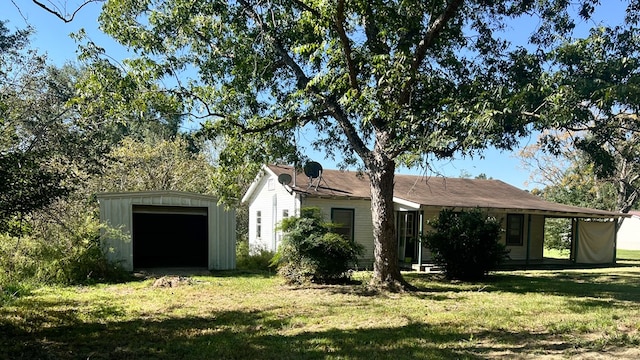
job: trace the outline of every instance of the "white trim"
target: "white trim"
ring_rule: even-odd
[[[128,192],[107,192],[97,193],[96,196],[98,199],[107,199],[130,198],[144,198],[156,196],[178,196],[184,198],[198,199],[208,201],[212,201],[217,202],[217,198],[213,196],[196,193],[168,190],[160,190],[158,191],[150,191]]]
[[[396,197],[393,197],[393,202],[412,209],[418,210],[421,208],[421,204],[410,201]]]

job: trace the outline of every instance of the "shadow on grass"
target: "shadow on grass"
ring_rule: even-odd
[[[559,272],[550,270],[534,274],[510,273],[503,273],[491,275],[481,282],[470,283],[454,282],[447,280],[440,276],[427,274],[411,274],[406,277],[413,283],[417,283],[421,290],[416,293],[430,293],[479,291],[494,292],[506,292],[522,294],[533,293],[542,293],[561,296],[588,298],[580,301],[581,307],[590,305],[600,307],[608,307],[614,305],[605,299],[609,298],[620,301],[640,302],[640,272],[627,272],[623,274],[609,274],[605,272],[589,273],[582,273],[578,271],[566,272]]]
[[[80,322],[52,327],[21,329],[9,324],[0,324],[0,358],[11,358],[48,359],[52,358],[115,359],[321,359],[329,357],[337,358],[368,359],[376,358],[401,359],[423,358],[428,359],[480,359],[469,351],[456,345],[470,336],[442,328],[416,323],[401,327],[385,327],[383,323],[378,328],[345,330],[333,329],[314,332],[295,332],[296,325],[289,319],[275,319],[261,312],[226,311],[214,313],[207,317],[172,318],[159,321],[138,320],[125,322],[89,323]]]

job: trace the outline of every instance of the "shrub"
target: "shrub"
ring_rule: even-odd
[[[350,267],[356,263],[358,255],[362,253],[362,246],[337,234],[332,232],[332,225],[324,221],[321,211],[317,208],[302,208],[300,217],[291,217],[283,220],[279,227],[284,233],[282,242],[272,262],[278,266],[278,273],[286,279],[288,283],[301,284],[307,282],[330,283],[350,281]]]
[[[546,249],[565,250],[569,250],[571,247],[571,220],[562,218],[550,218],[545,220],[545,234],[544,245]]]
[[[268,271],[271,267],[271,262],[275,254],[273,252],[263,248],[254,248],[250,247],[247,240],[237,241],[236,248],[236,267],[240,270],[251,270]]]
[[[117,264],[107,261],[106,252],[101,243],[100,234],[104,225],[100,224],[96,215],[81,208],[74,208],[68,204],[60,204],[56,209],[49,209],[50,213],[36,214],[29,218],[30,230],[20,235],[0,234],[0,271],[3,275],[0,279],[0,286],[9,284],[32,283],[84,284],[99,281],[118,281],[128,279],[130,275]],[[107,229],[114,233],[118,229]],[[52,215],[52,210],[59,210]]]
[[[431,250],[434,262],[443,269],[447,278],[465,280],[477,280],[485,276],[490,270],[494,270],[508,255],[504,245],[499,242],[501,231],[500,222],[488,216],[478,209],[468,211],[456,212],[446,209],[440,212],[438,218],[429,222],[433,229],[426,234],[425,239],[427,247]]]

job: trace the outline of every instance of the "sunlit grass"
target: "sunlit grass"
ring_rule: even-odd
[[[640,260],[640,250],[627,250],[617,249],[617,259],[622,260]]]
[[[209,276],[195,276],[176,288],[154,288],[152,279],[121,284],[78,287],[46,287],[35,289],[0,308],[0,358],[166,359],[183,358],[205,359],[220,358],[272,359],[293,358],[325,359],[340,358],[352,359],[391,358],[396,359],[519,358],[588,356],[625,358],[640,355],[637,349],[640,344],[640,267],[629,266],[604,269],[500,272],[480,283],[461,283],[442,280],[436,275],[405,273],[406,279],[420,290],[406,293],[378,293],[363,285],[288,287],[271,275],[242,273],[216,273]],[[366,283],[371,273],[361,272],[355,276]]]

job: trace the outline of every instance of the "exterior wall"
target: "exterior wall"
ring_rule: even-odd
[[[103,232],[103,242],[108,251],[107,256],[109,260],[120,262],[125,270],[133,271],[133,246],[131,235],[133,224],[133,205],[181,206],[188,207],[206,207],[208,211],[208,265],[209,269],[224,270],[235,268],[235,234],[236,230],[235,217],[235,211],[222,208],[217,206],[215,198],[196,194],[167,191],[157,192],[121,193],[107,193],[97,195],[100,206],[100,222],[120,230],[125,237],[110,236],[108,232]]]
[[[325,219],[331,220],[331,208],[354,209],[354,241],[360,244],[365,248],[359,260],[358,266],[362,268],[371,268],[373,263],[374,255],[373,229],[371,214],[370,200],[329,199],[310,198],[302,198],[301,207],[319,207],[322,211]]]
[[[283,220],[283,210],[288,211],[288,216],[293,216],[299,214],[299,208],[298,201],[295,195],[290,194],[285,187],[278,182],[277,177],[268,174],[260,179],[253,196],[249,201],[249,244],[251,249],[264,249],[272,251],[276,251],[281,239],[281,234],[274,229]],[[258,237],[257,230],[257,213],[259,210],[261,214],[261,233]]]
[[[624,220],[617,233],[617,244],[616,248],[626,250],[640,250],[640,216],[634,214],[632,217],[624,219]]]
[[[506,248],[510,251],[509,256],[511,260],[527,260],[527,242],[528,236],[530,236],[529,255],[529,260],[543,259],[544,225],[545,219],[543,215],[534,215],[524,214],[523,244],[517,246],[511,245]],[[423,228],[425,233],[431,229],[427,222],[438,217],[440,209],[425,207],[423,210]],[[494,212],[488,213],[492,216],[494,216],[501,221],[502,228],[506,230],[507,212]],[[422,259],[423,263],[431,260],[431,255],[428,249],[423,244]],[[502,244],[506,244],[506,232],[502,233],[500,241]],[[532,218],[529,223],[529,216]],[[529,226],[531,227],[530,233]]]

